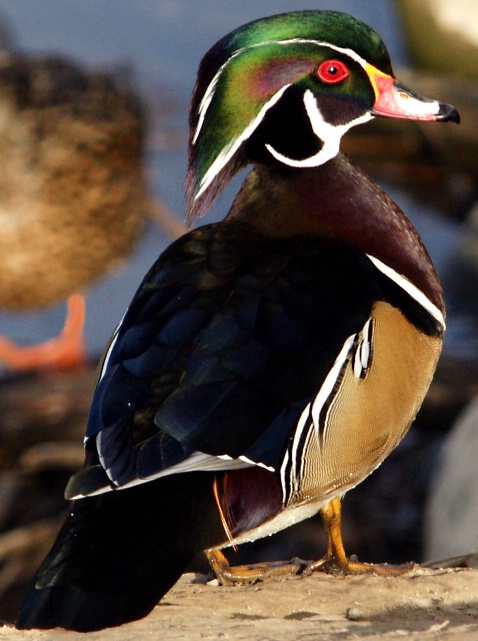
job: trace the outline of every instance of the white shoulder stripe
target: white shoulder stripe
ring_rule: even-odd
[[[424,293],[406,278],[373,256],[367,254],[368,257],[375,266],[385,275],[398,285],[427,311],[428,311],[430,315],[442,325],[444,330],[446,326],[444,316],[437,306],[432,303]]]

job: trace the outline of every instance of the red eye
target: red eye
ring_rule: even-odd
[[[319,79],[323,82],[329,84],[335,84],[343,81],[349,76],[350,72],[347,66],[342,61],[333,59],[331,60],[327,60],[321,63],[317,72]]]

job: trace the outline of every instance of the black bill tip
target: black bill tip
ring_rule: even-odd
[[[440,108],[439,113],[437,119],[438,121],[447,122],[454,122],[459,124],[461,120],[459,113],[456,108],[451,105],[444,103],[440,103]]]

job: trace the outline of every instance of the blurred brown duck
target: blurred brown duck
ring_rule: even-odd
[[[56,58],[31,58],[3,54],[0,60],[0,268],[0,308],[8,310],[30,310],[59,303],[69,297],[67,318],[62,334],[42,345],[21,348],[0,337],[0,361],[16,369],[26,369],[40,365],[64,367],[83,361],[84,300],[78,295],[71,295],[83,290],[94,280],[112,268],[131,248],[141,229],[146,206],[145,182],[141,163],[144,132],[144,121],[141,106],[136,96],[119,81],[101,73],[86,74],[75,65]]]

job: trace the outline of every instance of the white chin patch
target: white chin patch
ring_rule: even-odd
[[[280,153],[269,144],[265,145],[270,154],[278,161],[286,165],[297,168],[308,168],[320,166],[333,158],[338,154],[340,147],[340,142],[343,135],[353,126],[367,122],[373,118],[373,115],[369,112],[343,125],[333,125],[325,121],[321,113],[314,95],[310,90],[306,90],[303,98],[305,107],[313,132],[322,144],[320,151],[312,156],[302,159],[296,159],[290,158]]]

